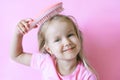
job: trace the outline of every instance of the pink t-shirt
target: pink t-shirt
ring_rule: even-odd
[[[66,76],[61,76],[56,70],[55,64],[56,66],[54,58],[52,57],[48,54],[42,54],[38,53],[40,54],[33,54],[31,62],[31,67],[32,67],[39,70],[40,71],[42,75],[41,76],[42,80],[97,80],[95,75],[90,72],[89,70],[84,67],[82,63],[79,63],[74,71],[75,72],[73,72],[70,74]]]

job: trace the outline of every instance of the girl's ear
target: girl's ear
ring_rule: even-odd
[[[45,45],[45,47],[44,45],[45,49],[48,53],[52,54],[52,52],[49,47]]]

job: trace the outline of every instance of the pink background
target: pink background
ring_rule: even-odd
[[[72,15],[77,19],[79,25],[83,32],[84,40],[84,50],[85,54],[91,63],[95,68],[99,75],[100,80],[120,80],[120,2],[119,0],[61,0],[62,1],[63,1],[65,10],[64,10],[63,14]],[[0,51],[1,49],[0,56],[0,80],[40,80],[40,75],[39,71],[30,68],[13,62],[9,59],[11,41],[13,35],[14,29],[19,20],[26,18],[35,18],[35,17],[41,10],[42,9],[48,5],[50,5],[59,1],[61,1],[59,0],[1,0],[0,3],[0,19],[1,24],[0,27]],[[26,34],[23,42],[25,51],[33,52],[37,52],[38,47],[37,46],[37,39],[36,32],[37,34],[37,29],[35,29],[31,31],[27,35]]]

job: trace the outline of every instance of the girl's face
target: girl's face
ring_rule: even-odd
[[[60,22],[56,21],[52,23],[51,23],[45,33],[45,37],[47,41],[46,46],[45,44],[45,48],[50,54],[54,55],[57,59],[67,60],[76,59],[77,55],[79,52],[81,48],[80,43],[80,42],[74,29],[74,27],[72,23],[66,21]]]

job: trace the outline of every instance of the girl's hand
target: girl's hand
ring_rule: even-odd
[[[30,24],[31,24],[32,21],[33,23],[33,19],[32,19],[28,18],[30,19],[25,19],[20,21],[17,25],[17,30],[19,34],[23,34],[23,35],[27,33],[27,32],[31,30],[31,28]],[[37,25],[33,27],[32,28],[36,28],[37,26]]]

